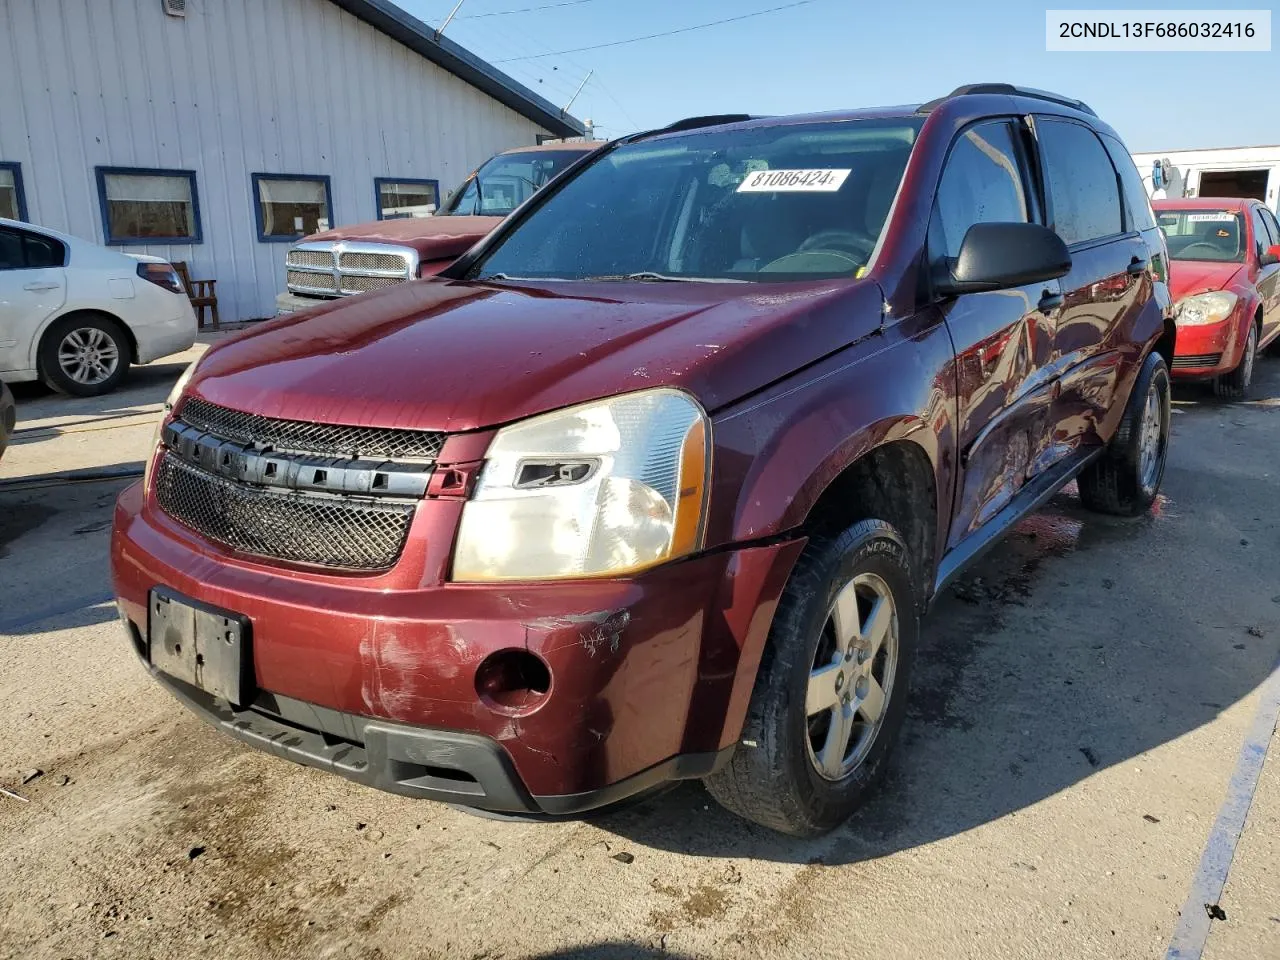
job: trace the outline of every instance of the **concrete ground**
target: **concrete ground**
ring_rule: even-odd
[[[1259,759],[1273,735],[1274,670],[1280,650],[1280,359],[1262,362],[1254,401],[1224,406],[1197,388],[1179,389],[1164,495],[1149,516],[1128,523],[1084,513],[1071,490],[1057,497],[941,600],[925,625],[926,642],[906,735],[885,790],[847,826],[816,842],[786,840],[724,814],[695,783],[612,816],[550,825],[486,821],[441,806],[379,793],[242,748],[185,713],[137,665],[110,606],[106,555],[111,503],[125,481],[31,487],[42,475],[79,467],[140,465],[158,407],[182,363],[139,370],[125,391],[91,402],[19,389],[19,436],[0,466],[0,782],[30,802],[0,797],[0,956],[31,958],[553,958],[745,957],[1162,958],[1179,928],[1179,910],[1224,859],[1231,865],[1202,954],[1215,959],[1280,958],[1280,750],[1271,750],[1257,779],[1233,777],[1241,757]],[[1232,861],[1232,811],[1247,819]],[[1179,941],[1180,957],[1200,956],[1199,943]]]

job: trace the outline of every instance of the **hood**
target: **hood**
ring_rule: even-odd
[[[446,258],[455,259],[503,222],[501,217],[464,216],[431,216],[433,217],[392,219],[339,227],[307,236],[300,242],[324,242],[349,241],[386,243],[412,247],[423,261]]]
[[[268,416],[339,424],[459,431],[493,426],[571,404],[650,387],[671,386],[687,389],[711,412],[877,330],[882,322],[883,295],[875,281],[864,279],[781,284],[619,283],[486,284],[443,280],[414,281],[270,321],[205,353],[189,390],[213,403]]]
[[[1186,297],[1205,292],[1226,289],[1244,267],[1242,263],[1224,262],[1170,260],[1170,292],[1175,302]]]

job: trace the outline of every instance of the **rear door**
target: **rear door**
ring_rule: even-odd
[[[34,364],[34,337],[46,319],[61,307],[66,297],[65,269],[66,247],[58,240],[32,232],[0,226],[0,372],[29,370]]]
[[[959,451],[961,468],[948,547],[954,547],[989,520],[1014,497],[1034,471],[1034,464],[1047,436],[1052,385],[1047,363],[1053,346],[1052,310],[1043,313],[1039,305],[1048,293],[1050,301],[1059,293],[1057,281],[998,291],[965,294],[941,304],[956,354]],[[1028,174],[1026,146],[1019,119],[982,121],[961,133],[952,144],[939,185],[929,229],[929,261],[936,266],[957,256],[968,228],[978,222],[1028,222],[1038,219],[1040,206]]]
[[[1118,172],[1100,138],[1086,125],[1063,117],[1037,116],[1034,120],[1039,155],[1045,183],[1049,223],[1067,245],[1072,257],[1072,270],[1062,280],[1065,300],[1056,324],[1051,364],[1060,378],[1051,413],[1052,440],[1045,465],[1107,442],[1116,428],[1125,397],[1117,396],[1125,363],[1137,363],[1142,349],[1136,334],[1140,312],[1152,299],[1152,258],[1147,245],[1123,202]]]
[[[1260,267],[1257,284],[1264,311],[1262,336],[1259,343],[1267,343],[1280,333],[1280,263]],[[1280,245],[1280,225],[1270,210],[1262,206],[1254,206],[1254,213],[1257,254],[1260,258],[1272,246]],[[1259,226],[1266,231],[1259,233]]]

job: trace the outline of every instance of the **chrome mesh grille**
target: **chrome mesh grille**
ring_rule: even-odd
[[[392,567],[402,550],[415,508],[413,503],[282,493],[227,481],[183,462],[167,452],[156,467],[155,490],[160,507],[171,517],[208,538],[240,552],[300,563],[368,570]]]
[[[407,268],[406,258],[396,254],[373,253],[367,252],[345,252],[340,255],[339,266],[341,270],[373,270],[406,272]]]
[[[318,290],[336,292],[334,276],[330,273],[323,273],[294,270],[287,270],[287,284],[292,287],[303,287]]]
[[[331,251],[301,250],[295,249],[288,252],[286,259],[286,266],[302,266],[317,267],[332,270],[334,258]]]
[[[405,281],[407,277],[383,277],[352,275],[343,275],[342,280],[342,292],[359,293],[382,289]]]
[[[188,397],[177,412],[183,422],[224,439],[263,446],[274,450],[323,456],[392,460],[403,459],[435,461],[446,438],[442,432],[348,426],[270,418],[215,405],[197,397]]]

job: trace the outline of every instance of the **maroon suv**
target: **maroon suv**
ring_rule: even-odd
[[[1130,515],[1149,507],[1163,474],[1170,420],[1167,363],[1175,348],[1161,237],[1125,147],[1083,103],[990,83],[913,108],[780,118],[704,117],[614,142],[539,193],[444,274],[274,321],[209,351],[176,387],[145,480],[120,496],[113,535],[114,584],[133,645],[155,676],[201,717],[258,748],[399,793],[522,815],[577,815],[680,778],[700,778],[730,810],[784,832],[809,835],[842,822],[877,780],[903,721],[921,617],[938,590],[1015,523],[1074,477],[1085,506]]]

